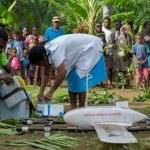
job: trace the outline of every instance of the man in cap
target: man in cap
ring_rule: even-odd
[[[56,38],[60,36],[64,35],[64,31],[63,30],[60,26],[60,17],[58,16],[54,16],[52,19],[52,26],[46,29],[46,31],[44,37],[44,41],[47,42],[51,41]],[[50,81],[49,85],[51,85],[51,74],[50,77],[49,81]],[[55,74],[54,72],[53,74]]]
[[[64,35],[64,31],[63,30],[60,26],[60,17],[58,16],[54,16],[52,20],[52,26],[46,29],[46,30],[44,38],[46,42],[48,42],[62,35]]]

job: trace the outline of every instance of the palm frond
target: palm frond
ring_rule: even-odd
[[[78,140],[75,138],[70,137],[59,134],[57,134],[44,138],[37,140],[24,140],[8,141],[0,142],[0,147],[4,146],[19,147],[27,147],[27,146],[39,148],[47,150],[65,150],[67,148],[76,148],[78,145]]]
[[[14,0],[14,2],[9,6],[8,11],[11,12],[13,8],[14,8],[16,4],[16,0]]]
[[[134,18],[135,17],[135,13],[132,11],[130,12],[123,12],[112,15],[111,18],[113,20],[118,20],[116,19],[125,20],[129,20]]]
[[[0,128],[0,135],[14,135],[18,134],[15,130],[11,129],[8,129]]]

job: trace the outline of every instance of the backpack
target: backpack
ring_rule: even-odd
[[[19,57],[16,56],[15,58],[14,56],[11,62],[11,67],[16,70],[20,69],[20,62]]]

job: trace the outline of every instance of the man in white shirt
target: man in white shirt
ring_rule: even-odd
[[[115,27],[116,31],[115,36],[115,44],[116,44],[114,56],[114,68],[120,72],[126,73],[127,71],[127,56],[125,54],[123,46],[127,46],[128,44],[127,39],[125,35],[125,31],[122,29],[122,25],[120,20],[116,20],[115,23]]]
[[[109,87],[112,87],[113,69],[114,64],[113,59],[113,54],[115,43],[115,32],[112,28],[111,30],[111,19],[109,17],[105,17],[104,19],[104,23],[102,29],[102,30],[105,34],[106,46],[107,47],[106,50],[106,63],[108,71]]]

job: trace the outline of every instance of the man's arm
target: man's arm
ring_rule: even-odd
[[[12,76],[11,75],[6,73],[7,74],[2,73],[1,75],[0,73],[0,81],[5,81],[3,82],[10,83],[12,80]]]
[[[10,64],[7,58],[5,53],[3,51],[0,58],[1,60],[2,58],[0,66],[9,74],[13,73],[12,72]]]
[[[51,65],[50,65],[46,67],[42,67],[42,74],[41,85],[40,90],[38,96],[39,99],[43,99],[44,95],[44,91],[48,83],[51,72]]]
[[[50,100],[53,94],[56,90],[61,84],[65,78],[66,76],[66,69],[64,63],[64,62],[60,65],[59,66],[56,70],[57,70],[57,72],[54,83],[50,90],[49,91],[45,96],[46,101],[47,100]]]
[[[12,74],[12,70],[9,63],[8,63],[3,67],[8,74]]]

